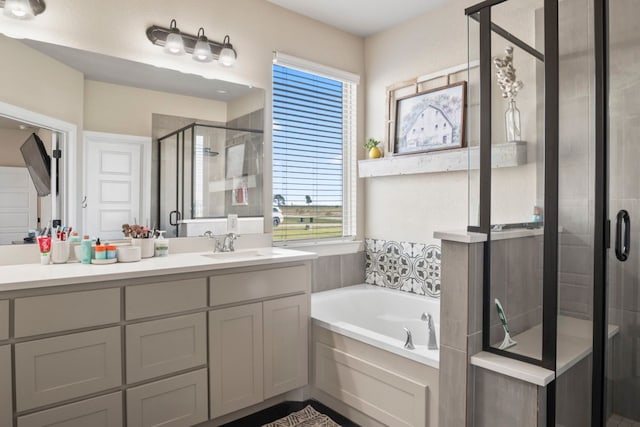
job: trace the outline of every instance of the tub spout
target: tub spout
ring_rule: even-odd
[[[431,314],[422,313],[421,320],[427,322],[428,334],[428,350],[437,350],[438,348],[435,327]]]
[[[415,348],[414,343],[413,345],[412,335],[410,330],[406,328],[403,328],[406,333],[406,341],[404,345],[404,348],[410,350],[414,350]]]

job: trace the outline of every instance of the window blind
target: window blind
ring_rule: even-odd
[[[355,136],[355,84],[279,64],[273,64],[273,185],[274,205],[280,209],[284,219],[274,222],[273,238],[275,242],[342,238],[355,234],[355,158],[352,146]]]

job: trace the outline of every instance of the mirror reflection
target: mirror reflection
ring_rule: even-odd
[[[7,83],[0,90],[0,141],[5,155],[0,161],[0,168],[19,168],[28,175],[18,147],[34,132],[40,136],[49,155],[55,142],[62,152],[61,159],[52,161],[59,175],[57,197],[52,200],[50,195],[25,204],[29,209],[10,218],[0,209],[0,223],[13,226],[10,234],[0,227],[0,244],[21,243],[29,232],[57,220],[86,234],[109,239],[120,238],[122,223],[136,223],[168,229],[170,235],[187,234],[183,227],[171,229],[170,211],[179,210],[182,223],[225,217],[229,214],[259,219],[261,233],[264,211],[262,191],[262,136],[264,121],[264,90],[234,83],[209,79],[99,54],[30,40],[16,40],[0,35],[0,53],[6,58],[13,58],[0,71],[0,78]],[[171,138],[166,138],[163,150],[158,139],[178,132],[187,126],[192,126],[187,153],[169,148]],[[161,210],[162,180],[183,183],[170,198],[176,198],[175,209]],[[15,181],[0,172],[0,198],[6,199],[14,191],[9,184]],[[30,177],[21,199],[32,201],[33,183]],[[21,120],[15,113],[16,108],[33,119]],[[174,169],[162,168],[164,162],[176,165]],[[29,126],[23,132],[18,126]]]

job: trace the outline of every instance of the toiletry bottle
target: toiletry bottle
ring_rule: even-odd
[[[89,236],[88,235],[84,235],[82,240],[81,243],[81,263],[84,264],[89,264],[91,263],[92,251],[92,242]]]
[[[158,231],[159,236],[155,239],[154,246],[154,255],[157,257],[161,257],[168,256],[169,252],[169,239],[164,238],[163,234],[166,231]]]

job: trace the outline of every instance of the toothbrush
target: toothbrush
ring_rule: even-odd
[[[513,340],[510,336],[509,328],[508,327],[505,312],[500,302],[496,297],[495,303],[498,315],[505,333],[504,339],[502,343],[499,347],[499,349],[503,350],[511,347],[517,344],[517,342]]]

